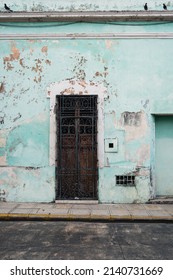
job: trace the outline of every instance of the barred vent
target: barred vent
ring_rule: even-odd
[[[116,185],[127,186],[135,186],[135,177],[134,175],[130,176],[123,176],[119,175],[117,176],[116,177]]]

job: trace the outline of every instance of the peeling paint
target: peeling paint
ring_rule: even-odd
[[[78,39],[73,40],[68,39],[30,40],[1,40],[1,52],[2,62],[0,66],[1,79],[0,88],[0,166],[0,184],[5,192],[7,201],[52,201],[55,197],[56,116],[55,109],[56,95],[87,95],[94,94],[98,96],[98,185],[99,201],[107,203],[121,203],[146,202],[154,194],[153,187],[154,177],[151,183],[151,167],[154,163],[154,156],[151,155],[154,144],[154,132],[151,115],[153,113],[166,113],[173,114],[173,80],[172,67],[173,63],[172,48],[172,40],[150,39],[89,39]],[[45,28],[47,33],[57,33],[94,32],[113,32],[115,27],[111,25],[78,24],[59,27],[53,26]],[[158,26],[116,26],[117,32],[150,32],[162,30],[172,32],[173,24]],[[136,187],[127,188],[115,186],[115,175],[136,174]],[[106,154],[104,150],[104,138],[111,139],[117,138],[119,152]],[[16,32],[22,34],[26,32],[35,34],[44,29],[27,25],[27,29],[23,27],[13,27]],[[0,27],[0,32],[11,33],[12,27]],[[123,4],[116,2],[117,6],[122,7]]]
[[[6,139],[4,138],[0,138],[0,147],[5,147],[6,145]]]
[[[39,76],[35,76],[33,80],[34,82],[39,83],[41,82],[42,78],[41,73],[42,75],[43,70],[42,61],[39,59],[35,59],[35,66],[32,67],[32,71],[36,72],[38,75]]]
[[[137,163],[135,164],[139,166],[143,166],[147,165],[147,163],[150,159],[150,145],[149,144],[145,144],[141,145],[138,149],[137,147],[134,154],[133,151],[134,150],[126,152],[126,160],[128,160]]]
[[[40,59],[35,59],[35,63],[36,63],[34,67],[32,67],[32,71],[35,71],[37,73],[38,71],[38,73],[42,72],[43,68],[41,64],[42,63]]]
[[[4,68],[8,71],[12,70],[14,68],[9,61],[6,60],[6,58],[4,58]]]
[[[13,62],[11,61],[18,60],[20,57],[20,52],[19,50],[14,43],[13,43],[11,47],[11,51],[12,53],[10,55],[3,58],[4,62],[4,64],[8,63],[9,62]]]
[[[148,107],[149,103],[149,99],[147,99],[143,105],[144,108],[146,109]]]
[[[0,124],[4,124],[5,114],[6,113],[0,112]]]
[[[8,166],[7,162],[6,155],[4,156],[0,156],[0,166]]]
[[[46,64],[51,65],[51,61],[47,59],[45,61]]]
[[[126,135],[126,140],[127,142],[132,141],[145,137],[147,133],[148,129],[148,125],[145,113],[143,112],[145,111],[142,111],[138,112],[123,112],[121,116],[121,125],[125,127]]]
[[[111,40],[105,40],[105,44],[107,49],[111,49],[112,45],[113,45],[113,41]]]
[[[33,169],[33,170],[29,169],[13,167],[0,167],[0,174],[1,190],[4,190],[6,195],[6,201],[16,201],[22,202],[20,201],[31,202],[51,202],[55,200],[54,191],[54,171],[52,167],[40,168],[38,177],[38,170]],[[10,177],[10,182],[9,180]]]
[[[2,81],[2,83],[0,83],[0,93],[5,93],[5,85]]]
[[[24,63],[24,59],[22,59],[24,58],[20,59],[20,65],[24,68],[25,68]]]
[[[141,124],[141,118],[142,112],[124,112],[123,114],[122,112],[123,124],[125,126],[140,126]]]
[[[41,50],[41,51],[47,55],[48,53],[47,54],[48,50],[48,47],[47,46],[43,46]]]
[[[137,164],[140,165],[144,165],[146,161],[150,159],[150,146],[146,144],[143,144],[137,151],[137,155],[138,159]]]
[[[1,201],[5,202],[6,200],[6,193],[4,189],[0,189],[0,201]]]
[[[4,124],[4,117],[0,117],[0,124]]]
[[[16,121],[22,117],[22,116],[19,112],[18,115],[15,117],[13,121],[15,122]]]
[[[10,56],[10,61],[14,60],[18,60],[20,57],[20,52],[18,48],[17,48],[15,44],[12,44],[12,49],[11,47],[12,54]]]

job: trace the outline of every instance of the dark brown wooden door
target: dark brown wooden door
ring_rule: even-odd
[[[97,171],[97,96],[57,96],[57,139],[58,137],[57,146],[57,199],[97,199],[97,180],[98,176]]]

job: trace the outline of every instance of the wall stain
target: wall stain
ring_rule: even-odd
[[[86,81],[84,80],[82,80],[78,82],[78,84],[85,88],[87,85]]]
[[[0,189],[0,201],[1,201],[5,202],[6,200],[6,196],[5,198],[6,194],[6,193],[4,189]]]
[[[19,113],[18,114],[13,120],[13,122],[14,122],[21,118],[22,115]]]
[[[38,59],[33,60],[35,61],[35,65],[31,68],[33,72],[37,73],[39,75],[34,77],[34,82],[39,83],[40,83],[42,79],[42,75],[41,75],[44,69],[43,65],[41,64],[45,62],[46,64],[50,66],[51,65],[51,61],[47,59],[46,60],[37,58]]]
[[[11,53],[10,55],[3,58],[4,68],[5,69],[8,71],[13,69],[14,68],[11,63],[12,61],[19,60],[20,56],[20,52],[18,48],[16,47],[15,43],[12,43],[11,49]]]
[[[106,78],[108,74],[108,70],[107,72],[108,68],[106,67],[104,67],[104,71],[102,72],[97,71],[94,76],[93,78],[98,77],[102,77]],[[104,80],[104,82],[105,82],[105,81]]]
[[[43,167],[33,167],[29,166],[24,168],[26,169],[24,170],[37,170]]]
[[[34,65],[36,66],[32,67],[32,71],[36,71],[34,72],[39,73],[43,71],[43,68],[41,64],[42,63],[40,59],[35,59],[36,64]]]
[[[95,74],[96,77],[101,76],[102,77],[103,76],[102,73],[101,73],[97,71]]]
[[[36,62],[35,66],[32,67],[32,71],[36,72],[38,75],[37,77],[34,77],[34,82],[38,83],[41,82],[41,78],[42,80],[41,75],[41,74],[43,70],[43,66],[41,65],[42,63],[43,62],[39,59],[35,59],[35,64]]]
[[[3,58],[4,62],[12,61],[17,60],[18,60],[20,56],[20,52],[19,49],[16,48],[14,44],[11,49],[12,53],[10,55]]]
[[[143,107],[146,109],[149,103],[149,99],[147,99],[144,104]]]
[[[43,46],[41,50],[41,51],[47,55],[48,49],[48,47],[47,46]]]
[[[111,49],[113,44],[113,41],[111,40],[105,40],[105,44],[107,49]]]
[[[72,87],[68,88],[67,88],[60,92],[60,94],[68,93],[69,94],[74,94],[75,92],[74,88]]]
[[[4,117],[0,117],[0,124],[4,124]]]
[[[142,114],[141,110],[140,112],[130,112],[126,111],[121,114],[122,118],[123,125],[126,126],[140,126],[141,124],[141,118]]]
[[[37,77],[35,77],[34,80],[34,82],[39,83],[41,82],[41,76]]]
[[[2,83],[0,83],[0,93],[5,93],[5,85],[2,81]]]
[[[45,63],[48,65],[51,65],[51,61],[47,59],[46,61],[45,59]]]
[[[79,80],[85,80],[86,76],[85,71],[83,69],[87,61],[84,56],[78,56],[80,57],[76,57],[77,62],[75,66],[72,71],[75,75],[75,77]]]
[[[12,70],[14,68],[10,62],[9,61],[5,61],[4,59],[4,69],[6,69],[8,71]]]
[[[25,68],[25,66],[23,62],[23,59],[20,59],[19,62],[22,67]]]
[[[5,114],[2,112],[0,112],[0,124],[4,124]]]

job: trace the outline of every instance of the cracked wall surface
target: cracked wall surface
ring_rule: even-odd
[[[98,197],[100,202],[111,203],[131,203],[146,202],[154,193],[152,182],[153,150],[153,113],[173,113],[173,75],[172,68],[173,62],[172,47],[173,43],[172,39],[88,39],[51,39],[47,40],[39,39],[23,40],[1,40],[0,85],[0,199],[4,201],[36,201],[50,202],[55,200],[55,165],[50,165],[50,99],[46,96],[52,93],[46,90],[56,83],[63,85],[60,94],[74,94],[79,90],[78,94],[91,94],[92,86],[102,85],[107,90],[104,99],[104,139],[118,138],[118,153],[105,153],[103,144],[102,149],[104,155],[103,163],[99,168]],[[44,28],[32,25],[15,26],[0,26],[0,34],[7,34],[14,31],[21,34],[47,31],[56,33],[65,32],[81,32],[86,34],[92,30],[99,32],[109,32],[115,31],[115,27],[106,25],[79,24],[72,26],[63,26],[61,30],[56,26],[41,24]],[[127,25],[116,27],[117,32],[132,30],[136,32],[169,31],[173,29],[173,24],[158,26],[139,26],[133,27]],[[117,175],[136,175],[136,185],[128,187],[115,185]]]

